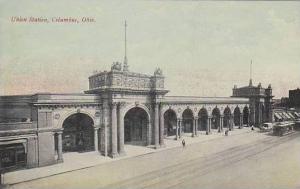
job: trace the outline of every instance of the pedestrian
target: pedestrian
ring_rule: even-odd
[[[183,138],[182,143],[183,148],[185,148],[185,140]]]
[[[254,126],[252,124],[251,129],[253,132],[254,130]]]
[[[225,136],[228,136],[228,130],[225,131]]]

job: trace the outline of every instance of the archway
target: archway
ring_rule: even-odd
[[[167,110],[164,114],[164,135],[169,136],[176,135],[177,115],[176,117],[176,113],[172,110],[171,109]]]
[[[230,121],[231,115],[231,111],[229,107],[226,107],[224,111],[224,112],[223,127],[226,128],[230,128]]]
[[[183,132],[188,133],[192,133],[193,131],[193,114],[192,110],[188,109],[184,110],[184,111],[182,115],[182,122]]]
[[[212,119],[211,128],[214,129],[218,129],[220,126],[220,111],[217,107],[213,109],[212,114]]]
[[[246,107],[244,107],[243,112],[243,123],[249,125],[249,109],[246,105]]]
[[[94,131],[93,127],[94,123],[92,119],[92,118],[85,114],[81,113],[77,113],[68,117],[63,123],[63,132],[62,136],[63,140],[63,152],[72,152],[76,151],[78,152],[93,151],[94,149]]]
[[[148,116],[147,112],[143,109],[139,107],[134,107],[127,112],[124,117],[124,137],[125,143],[129,144],[128,143],[136,145],[147,145],[147,126],[149,122]]]
[[[198,129],[200,131],[206,131],[207,127],[208,113],[206,109],[205,108],[201,108],[198,114],[199,119],[198,124],[197,130]]]
[[[239,107],[236,107],[234,110],[234,125],[239,126],[240,125],[240,121],[241,119],[240,118],[241,114],[240,116],[241,113]]]

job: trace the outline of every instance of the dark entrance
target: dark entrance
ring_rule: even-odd
[[[229,107],[226,107],[224,111],[224,112],[223,127],[226,128],[231,128],[231,120],[230,122],[231,116],[231,111]]]
[[[249,126],[249,108],[247,107],[246,106],[243,110],[243,123]]]
[[[64,127],[62,138],[63,136],[63,151],[66,152],[75,152],[73,151],[80,152],[93,151],[94,149],[94,137],[93,120],[88,115],[80,113],[77,113],[70,116],[65,120],[63,124],[63,129]]]
[[[192,133],[193,131],[193,123],[194,117],[193,119],[193,114],[192,110],[188,109],[187,109],[183,111],[182,117],[183,131],[186,133]]]
[[[218,108],[214,108],[212,112],[212,121],[211,128],[214,129],[219,129],[220,125],[220,110]]]
[[[170,136],[175,135],[176,135],[176,131],[177,121],[176,113],[172,110],[171,109],[167,110],[164,114],[164,135]]]
[[[198,130],[201,131],[206,131],[207,127],[208,114],[206,109],[202,108],[199,112],[198,115],[199,119],[198,120]]]
[[[237,106],[234,110],[234,124],[235,126],[239,126],[240,124],[240,122],[241,118],[240,120],[241,113],[239,108]]]
[[[136,145],[146,145],[147,143],[147,132],[148,116],[146,112],[146,111],[141,108],[137,107],[131,109],[125,114],[124,121],[124,132],[125,143],[130,143]]]

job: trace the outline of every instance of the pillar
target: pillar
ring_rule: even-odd
[[[223,131],[224,117],[225,116],[221,116],[220,119],[220,132],[224,132]]]
[[[198,136],[198,117],[195,117],[195,136]]]
[[[243,126],[243,114],[241,112],[240,117],[240,128],[244,127]]]
[[[182,119],[179,119],[179,138],[183,137],[182,136]]]
[[[159,139],[160,143],[160,146],[163,147],[165,146],[164,141],[164,117],[162,109],[162,108],[161,106],[160,112],[159,116],[160,115],[159,119],[160,123],[160,133],[159,137],[160,141]]]
[[[178,140],[179,136],[179,119],[177,119],[177,120],[176,124],[177,122],[176,127],[176,140]]]
[[[117,130],[117,107],[116,109],[117,104],[116,103],[112,103],[111,108],[111,130],[112,148],[111,157],[114,158],[118,156],[118,147]]]
[[[196,126],[195,122],[195,118],[193,119],[192,132],[192,137],[195,137],[196,128],[194,127]]]
[[[234,130],[234,118],[232,114],[230,117],[230,120],[231,130]]]
[[[118,133],[119,141],[118,139],[119,145],[118,143],[119,147],[119,155],[121,156],[125,155],[124,144],[124,115],[122,115],[122,113],[121,109],[123,105],[121,104],[119,104],[118,113]]]
[[[59,162],[63,162],[63,157],[62,153],[63,155],[62,150],[62,132],[57,132],[58,142],[58,156],[57,161]]]
[[[155,103],[154,106],[154,144],[156,149],[159,148],[159,107],[158,103]]]
[[[211,130],[211,117],[208,117],[207,120],[206,135],[210,134]]]
[[[151,145],[152,141],[152,126],[150,120],[148,120],[147,125],[147,130],[148,128],[147,133],[147,144],[148,146]]]
[[[94,149],[95,151],[99,151],[98,142],[98,130],[99,128],[98,127],[94,127]]]

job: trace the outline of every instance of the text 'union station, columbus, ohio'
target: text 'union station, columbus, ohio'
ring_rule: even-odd
[[[266,88],[262,88],[261,84],[253,86],[251,78],[248,86],[239,88],[234,85],[232,97],[209,97],[167,96],[168,91],[164,87],[165,78],[161,69],[157,68],[152,76],[129,71],[126,59],[123,64],[117,62],[113,64],[110,71],[98,72],[89,77],[89,89],[83,93],[77,94],[55,94],[41,93],[30,95],[6,96],[0,97],[0,137],[1,157],[1,169],[10,170],[21,168],[27,168],[43,166],[63,162],[64,153],[71,152],[78,152],[99,151],[100,155],[115,157],[126,155],[124,145],[129,144],[155,148],[165,147],[164,138],[171,135],[178,140],[184,133],[196,137],[201,137],[200,134],[211,134],[225,130],[240,129],[244,126],[251,125],[257,126],[264,122],[272,122],[273,113],[271,108],[272,94],[272,89],[270,85]]]

